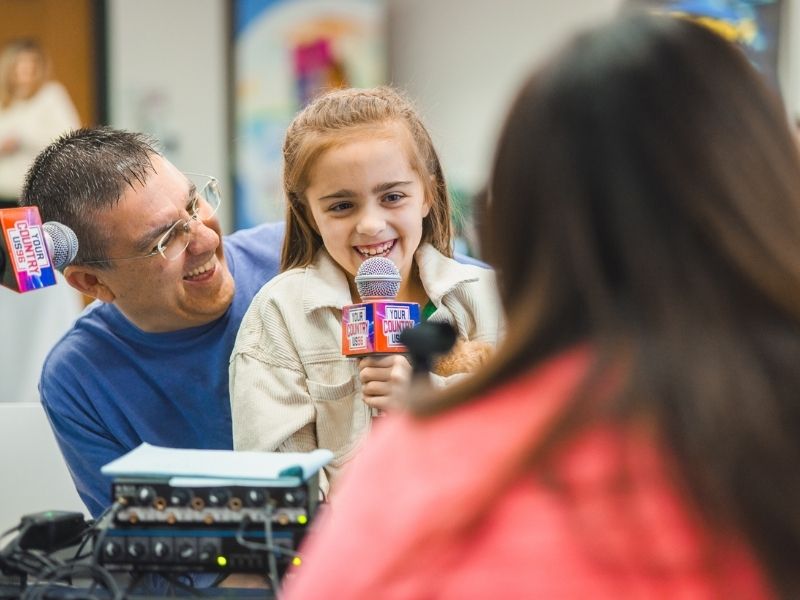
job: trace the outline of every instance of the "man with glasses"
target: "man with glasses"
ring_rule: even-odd
[[[102,465],[145,442],[171,447],[232,449],[230,405],[228,391],[228,359],[243,315],[258,289],[277,272],[284,225],[272,223],[223,237],[216,214],[221,198],[216,178],[181,172],[155,150],[152,141],[144,135],[105,128],[78,130],[59,139],[40,154],[28,173],[21,204],[38,206],[44,220],[55,220],[73,228],[79,239],[79,254],[63,273],[71,286],[96,300],[52,350],[44,366],[39,387],[42,401],[81,498],[95,517],[110,504],[110,481],[99,473]]]

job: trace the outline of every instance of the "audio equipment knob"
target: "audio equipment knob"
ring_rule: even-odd
[[[195,546],[187,542],[180,545],[178,549],[178,554],[179,558],[185,561],[190,561],[194,558],[196,554],[196,550]]]
[[[191,502],[192,494],[190,490],[183,488],[174,488],[171,493],[169,499],[169,504],[172,506],[186,506]]]
[[[153,555],[157,558],[163,559],[169,557],[171,553],[169,545],[163,541],[156,541],[153,545]]]
[[[227,503],[231,496],[230,490],[222,489],[214,489],[209,492],[208,498],[208,502],[210,506],[223,506]]]
[[[103,549],[103,553],[106,558],[113,559],[120,557],[122,554],[122,548],[121,544],[115,541],[109,540],[104,544]]]
[[[264,506],[265,502],[265,497],[264,493],[260,490],[256,489],[249,489],[246,494],[245,498],[248,505],[254,507],[259,507]]]
[[[142,486],[137,492],[136,496],[138,504],[142,506],[148,506],[154,501],[157,496],[156,492],[154,488],[150,486]]]
[[[307,497],[305,490],[301,488],[296,489],[287,491],[284,496],[284,499],[287,505],[292,506],[299,506],[303,505],[306,501]]]
[[[206,544],[201,544],[198,556],[199,561],[204,562],[208,562],[213,560],[218,551],[217,547],[212,543],[204,543]]]
[[[145,556],[146,550],[145,546],[142,542],[138,541],[134,541],[129,543],[127,547],[127,553],[129,557],[141,559]]]

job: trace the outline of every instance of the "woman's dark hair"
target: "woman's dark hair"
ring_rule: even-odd
[[[502,132],[481,217],[482,254],[496,269],[509,332],[494,361],[471,381],[413,408],[422,417],[470,400],[569,347],[587,341],[595,360],[581,389],[571,399],[546,440],[532,440],[531,458],[535,461],[591,419],[650,423],[675,459],[679,474],[712,530],[739,532],[754,550],[778,590],[786,597],[800,597],[800,476],[800,182],[800,156],[781,103],[736,47],[699,25],[675,18],[631,15],[580,36],[528,80],[514,102]],[[596,380],[619,383],[608,400],[598,404],[587,391]]]

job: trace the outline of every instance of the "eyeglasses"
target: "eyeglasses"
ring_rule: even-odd
[[[192,239],[192,223],[208,220],[215,214],[221,203],[221,196],[218,180],[212,176],[185,172],[183,173],[192,184],[195,191],[194,195],[187,209],[190,215],[189,219],[180,219],[174,222],[166,232],[161,236],[153,249],[147,254],[138,256],[98,260],[80,261],[84,264],[105,263],[113,262],[146,259],[159,254],[167,260],[171,261],[180,257],[185,251]]]

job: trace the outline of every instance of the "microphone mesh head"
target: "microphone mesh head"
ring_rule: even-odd
[[[73,230],[67,226],[54,221],[48,221],[42,225],[45,236],[45,240],[48,247],[54,268],[59,270],[70,264],[77,254],[78,248],[78,242],[77,237]]]
[[[355,278],[357,289],[361,298],[394,298],[399,291],[401,278],[398,268],[390,259],[383,257],[373,257],[366,260],[360,265]]]

